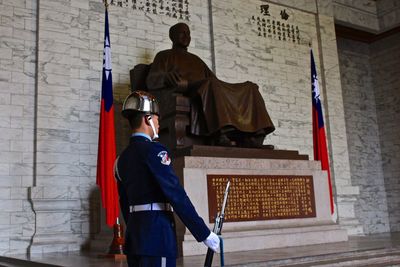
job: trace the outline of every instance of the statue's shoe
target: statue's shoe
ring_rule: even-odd
[[[263,145],[262,140],[259,139],[254,137],[247,137],[243,139],[242,147],[249,148],[261,148]]]
[[[231,147],[236,146],[236,142],[229,139],[226,134],[223,134],[219,135],[219,136],[216,141],[216,144],[219,146]]]

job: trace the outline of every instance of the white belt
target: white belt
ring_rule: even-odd
[[[168,203],[148,203],[150,204],[145,204],[139,205],[129,206],[130,213],[142,211],[173,211],[172,206]]]

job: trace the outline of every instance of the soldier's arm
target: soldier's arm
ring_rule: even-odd
[[[198,242],[203,241],[210,235],[210,230],[196,211],[193,205],[182,186],[180,185],[178,177],[175,174],[171,166],[171,161],[166,150],[163,146],[156,144],[149,154],[148,163],[149,168],[159,184],[161,189],[176,213]]]

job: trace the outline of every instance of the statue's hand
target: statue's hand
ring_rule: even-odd
[[[177,87],[176,91],[179,92],[185,92],[187,90],[188,86],[188,81],[185,79],[180,79],[177,85]]]
[[[182,92],[186,90],[188,86],[188,81],[180,76],[178,72],[174,71],[170,71],[172,72],[168,72],[166,76],[165,81],[168,86],[175,87],[177,88],[177,91]]]

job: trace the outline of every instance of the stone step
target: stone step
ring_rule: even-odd
[[[381,249],[336,253],[321,255],[275,260],[264,262],[257,262],[245,264],[229,265],[231,267],[283,267],[308,267],[312,266],[319,267],[379,267],[400,266],[400,247],[395,248]]]
[[[13,258],[0,256],[0,266],[3,267],[28,267],[26,266],[33,267],[59,267],[62,265],[55,265],[51,264],[43,263],[32,261],[28,261],[26,260]]]
[[[338,225],[328,222],[331,224],[306,226],[288,227],[286,228],[281,226],[281,228],[274,227],[256,230],[238,231],[227,230],[223,234],[224,246],[224,250],[226,253],[268,249],[321,244],[347,241],[347,234],[344,230],[340,229]],[[202,243],[197,242],[191,234],[184,235],[183,250],[183,256],[201,255],[206,253]]]

